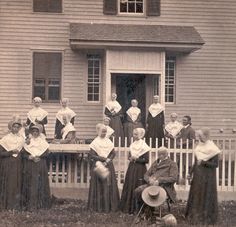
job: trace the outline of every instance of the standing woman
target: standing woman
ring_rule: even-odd
[[[29,131],[33,125],[39,124],[42,125],[43,129],[43,134],[46,135],[46,133],[44,125],[46,125],[48,122],[47,118],[48,112],[41,108],[40,106],[42,102],[42,99],[40,97],[36,97],[33,99],[34,107],[28,112],[27,117],[27,119],[26,124]]]
[[[136,128],[143,128],[143,126],[141,122],[141,110],[137,107],[138,105],[138,101],[136,99],[132,99],[134,100],[131,100],[131,106],[126,112],[126,122],[124,128],[125,126],[125,137],[127,137],[127,145],[129,146],[131,142],[131,139],[133,134],[133,130]]]
[[[122,108],[118,101],[116,101],[117,97],[118,96],[114,93],[112,93],[111,97],[111,101],[108,102],[105,107],[105,115],[110,118],[110,127],[114,130],[115,140],[115,145],[117,146],[119,142],[119,136],[121,139],[122,142],[124,138],[124,132],[122,123],[121,119],[123,115],[122,112]]]
[[[193,177],[190,190],[187,204],[186,215],[190,223],[195,224],[208,225],[212,225],[216,224],[217,220],[218,212],[217,189],[216,180],[216,169],[218,166],[218,156],[221,152],[217,146],[209,139],[210,135],[210,130],[207,128],[203,128],[196,133],[199,140],[199,143],[196,148],[194,152],[196,160],[192,170]]]
[[[20,119],[15,118],[8,124],[10,131],[10,133],[3,137],[0,141],[0,200],[0,210],[20,209],[21,189],[21,185],[22,181],[21,178],[22,174],[21,155],[21,151],[24,145],[25,140],[23,136],[19,132],[22,126]]]
[[[137,128],[133,130],[133,135],[134,141],[130,146],[129,161],[130,161],[127,172],[126,173],[125,181],[122,193],[120,207],[122,212],[133,214],[137,209],[135,198],[134,190],[138,187],[144,183],[144,174],[146,173],[147,169],[146,170],[146,165],[149,161],[149,152],[151,148],[148,146],[142,138],[143,138],[145,134],[145,130],[142,128]]]
[[[148,116],[147,119],[146,129],[147,131],[146,136],[148,144],[150,144],[150,139],[152,139],[152,143],[151,146],[154,147],[156,146],[156,138],[158,142],[158,147],[162,146],[162,140],[164,137],[164,126],[165,122],[164,113],[164,108],[159,102],[159,96],[155,95],[153,98],[153,104],[151,104],[148,110],[149,110]]]
[[[61,139],[62,137],[61,131],[65,126],[63,119],[63,116],[67,116],[68,117],[68,121],[73,125],[74,125],[74,122],[76,114],[73,110],[68,107],[69,99],[67,98],[63,98],[61,101],[61,109],[57,112],[56,116],[55,133],[55,139]]]
[[[41,208],[49,208],[51,204],[50,189],[49,187],[48,170],[46,159],[48,155],[48,151],[49,145],[42,134],[42,125],[33,125],[30,130],[30,138],[27,139],[22,156],[23,160],[23,166],[22,189],[22,203],[23,209],[28,210],[33,210]]]
[[[111,211],[117,211],[119,203],[119,194],[115,172],[114,166],[112,161],[115,156],[114,146],[110,139],[106,138],[107,131],[106,126],[102,124],[98,124],[96,128],[98,131],[98,135],[93,141],[90,145],[89,157],[92,163],[90,185],[89,189],[88,204],[88,209],[98,212],[103,212],[107,213]],[[99,169],[103,174],[99,174]]]

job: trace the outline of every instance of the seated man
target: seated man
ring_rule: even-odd
[[[166,190],[167,195],[170,202],[175,202],[176,200],[176,192],[174,188],[174,184],[177,180],[178,176],[178,169],[177,164],[168,157],[168,152],[166,147],[160,147],[158,150],[158,158],[151,166],[144,176],[144,180],[146,181],[146,184],[142,185],[135,189],[136,202],[137,206],[136,209],[139,210],[143,203],[141,196],[143,190],[147,187],[151,185],[158,185],[162,187]]]

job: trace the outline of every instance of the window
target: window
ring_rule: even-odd
[[[33,11],[36,12],[43,12],[58,13],[62,13],[62,0],[33,0]]]
[[[50,102],[56,101],[60,100],[61,86],[62,61],[62,53],[54,52],[34,52],[33,55],[33,97],[37,96],[41,97],[43,101]]]
[[[144,12],[144,0],[120,0],[119,3],[120,1],[120,5],[119,12],[122,13],[128,13],[143,14]]]
[[[100,101],[100,84],[101,64],[101,60],[99,56],[97,55],[88,55],[88,72],[87,91],[87,100],[89,101],[93,101],[97,102]]]
[[[174,57],[167,57],[166,59],[166,63],[165,80],[165,102],[170,103],[174,103],[175,101],[175,82],[176,64],[176,58]]]

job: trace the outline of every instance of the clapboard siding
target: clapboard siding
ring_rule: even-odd
[[[63,96],[71,98],[71,106],[78,115],[76,122],[79,138],[94,137],[94,125],[102,119],[103,113],[102,99],[100,104],[90,104],[86,102],[85,92],[86,86],[86,58],[83,52],[75,52],[70,49],[69,42],[69,23],[79,23],[83,22],[123,24],[154,24],[173,25],[194,26],[206,42],[202,49],[188,55],[177,56],[176,104],[166,105],[166,120],[172,111],[178,112],[180,118],[187,113],[193,117],[193,125],[196,129],[203,125],[212,128],[214,136],[227,137],[235,137],[231,130],[236,127],[236,69],[235,65],[236,59],[236,0],[210,0],[206,1],[202,0],[191,1],[187,0],[169,0],[161,1],[161,17],[111,16],[103,15],[103,0],[84,1],[63,0],[63,14],[43,13],[32,13],[32,0],[0,0],[0,7],[0,133],[1,137],[6,131],[7,122],[12,114],[19,113],[25,121],[26,112],[31,108],[32,90],[32,50],[63,51]],[[53,129],[55,121],[55,115],[59,107],[59,103],[42,105],[49,113],[49,124],[47,128],[49,136],[53,136]],[[224,133],[219,133],[219,128],[224,128]]]

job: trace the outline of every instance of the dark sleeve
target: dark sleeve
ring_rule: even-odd
[[[115,158],[116,154],[114,150],[115,149],[113,149],[108,156],[109,159],[113,160]]]
[[[98,154],[92,149],[90,149],[89,154],[89,156],[90,160],[95,162],[98,161],[105,162],[106,160],[106,158],[98,156]]]
[[[43,125],[46,125],[48,122],[47,116],[41,121]]]
[[[163,110],[160,114],[161,124],[164,125],[165,123],[164,111]]]
[[[22,159],[29,159],[27,158],[31,155],[24,149],[21,151],[21,155]]]
[[[58,130],[60,122],[57,118],[56,120],[55,127],[55,135],[59,134],[58,133]]]
[[[144,163],[145,164],[149,162],[149,152],[147,152],[141,156],[137,159],[134,161],[137,163]]]
[[[135,122],[141,122],[141,113],[140,113],[137,118]]]
[[[170,166],[169,172],[169,176],[163,177],[159,177],[158,180],[160,184],[171,183],[175,183],[177,181],[178,175],[178,168],[176,163],[174,162],[172,162]]]
[[[150,121],[152,117],[149,111],[148,113],[147,120],[147,124],[150,124]]]
[[[50,153],[48,148],[40,157],[40,158],[44,159],[48,157]]]
[[[193,129],[192,128],[189,134],[189,140],[191,140],[191,141],[195,139],[195,130]]]
[[[75,117],[74,117],[72,118],[71,118],[70,122],[73,126],[74,125]]]
[[[126,113],[126,121],[129,122],[133,123],[133,121],[130,116]]]
[[[5,150],[4,147],[3,148],[0,144],[0,157],[5,158],[3,157],[8,157],[12,156],[12,153]]]
[[[219,158],[217,154],[216,156],[215,156],[209,160],[207,161],[202,161],[201,164],[202,165],[209,168],[217,168],[218,166]]]
[[[109,108],[105,108],[105,115],[109,117],[112,117],[112,113],[107,109]]]
[[[155,161],[144,175],[144,180],[148,183],[149,182],[149,178],[153,173],[156,163]]]
[[[27,117],[26,124],[26,125],[30,125],[31,123],[30,119],[28,118]]]

